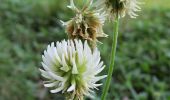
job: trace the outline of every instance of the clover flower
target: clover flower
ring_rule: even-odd
[[[104,66],[102,61],[100,61],[100,53],[97,48],[92,52],[86,40],[83,44],[80,40],[74,40],[70,40],[66,41],[64,40],[60,42],[55,43],[51,43],[51,45],[48,45],[47,50],[44,51],[44,55],[42,55],[42,59],[43,59],[42,63],[43,69],[40,69],[41,74],[45,79],[46,77],[46,81],[44,81],[44,86],[49,88],[51,89],[50,93],[56,93],[61,92],[70,96],[67,98],[70,100],[76,99],[77,100],[81,100],[83,99],[83,95],[90,96],[94,89],[98,89],[96,88],[102,84],[95,83],[107,76],[105,75],[101,76],[97,76],[104,68],[106,66]]]
[[[76,13],[75,17],[70,20],[66,22],[63,22],[62,20],[63,26],[67,27],[66,28],[66,32],[68,33],[69,38],[74,39],[76,38],[83,39],[87,40],[94,44],[96,43],[98,37],[106,37],[108,36],[104,33],[102,28],[104,24],[106,17],[107,16],[105,12],[99,13],[101,12],[100,10],[96,10],[91,7],[93,1],[91,0],[81,9],[78,9],[74,4],[73,0],[70,0],[70,5],[67,7],[69,8]]]
[[[108,15],[109,15],[109,19],[114,19],[115,16],[116,18],[117,14],[119,18],[122,17],[124,17],[127,13],[131,18],[135,18],[139,15],[136,14],[136,12],[141,10],[140,6],[138,5],[143,4],[137,0],[97,0],[96,5],[95,3],[95,7],[103,7],[104,10],[107,11]]]

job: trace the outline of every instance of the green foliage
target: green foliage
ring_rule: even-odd
[[[0,7],[0,81],[0,100],[34,100],[38,99],[49,100],[62,100],[62,96],[57,94],[50,94],[48,90],[43,87],[40,75],[38,68],[42,67],[41,66],[41,55],[46,47],[50,42],[61,40],[68,37],[67,36],[58,19],[67,20],[73,15],[67,7],[65,6],[69,3],[65,1],[55,0],[1,0]],[[170,100],[170,47],[170,28],[169,30],[170,25],[169,21],[170,17],[170,10],[158,10],[160,9],[152,10],[151,9],[143,12],[138,19],[124,19],[121,21],[119,38],[117,51],[116,55],[116,59],[115,68],[112,81],[110,91],[107,100],[126,100],[128,97],[128,100]],[[111,22],[105,26],[105,33],[109,34],[109,39],[102,39],[103,44],[98,45],[101,51],[102,57],[108,67],[109,58],[111,47],[110,47],[112,40],[112,27]],[[101,91],[102,86],[99,91],[98,90],[96,95],[99,95],[96,98],[100,99]],[[106,73],[108,68],[106,66],[106,70],[102,73]]]

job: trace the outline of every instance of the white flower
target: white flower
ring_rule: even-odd
[[[136,14],[136,12],[141,10],[140,6],[138,5],[143,4],[137,0],[97,0],[97,2],[93,5],[97,8],[101,8],[101,7],[105,10],[103,11],[107,11],[108,14],[110,19],[112,19],[116,16],[118,15],[119,19],[121,17],[124,17],[127,13],[131,18],[135,18],[139,15]]]
[[[92,6],[91,8],[93,0],[88,0],[90,1],[86,4],[84,6],[82,9],[78,9],[74,4],[73,0],[70,0],[70,5],[68,6],[71,10],[75,12],[76,15],[70,20],[66,22],[61,21],[63,25],[64,26],[66,27],[66,31],[69,37],[69,38],[74,39],[76,38],[90,40],[88,41],[96,43],[98,37],[106,37],[108,36],[104,33],[102,28],[103,28],[104,23],[107,16],[105,12],[102,12],[102,14],[100,10],[93,9]]]
[[[90,96],[91,92],[93,92],[93,89],[97,89],[98,85],[99,86],[103,84],[97,84],[98,81],[106,77],[106,75],[101,76],[97,76],[104,68],[106,66],[104,66],[102,61],[100,61],[100,53],[96,47],[93,52],[91,50],[86,40],[83,44],[80,40],[70,40],[66,41],[64,40],[61,42],[57,42],[55,46],[55,43],[51,43],[51,45],[48,45],[47,50],[44,51],[44,55],[42,57],[43,61],[42,62],[43,69],[40,69],[41,73],[41,74],[45,79],[46,77],[46,81],[44,81],[44,85],[45,87],[49,87],[51,89],[50,93],[56,93],[61,92],[67,94],[72,94],[71,98],[77,98],[78,100],[82,100],[83,95]]]

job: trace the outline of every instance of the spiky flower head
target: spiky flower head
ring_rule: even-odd
[[[107,10],[109,17],[109,19],[114,19],[114,17],[118,16],[119,18],[124,17],[127,13],[131,18],[135,18],[139,15],[136,14],[136,12],[141,10],[140,6],[138,5],[143,4],[137,0],[97,0],[96,4],[94,5],[98,8],[99,7],[103,7],[106,12]]]
[[[97,48],[92,52],[86,40],[83,44],[80,40],[70,40],[66,41],[64,40],[55,44],[56,43],[51,43],[44,52],[44,54],[42,57],[43,61],[42,62],[43,69],[40,69],[41,73],[41,74],[45,79],[46,77],[46,81],[44,81],[44,86],[49,88],[51,89],[50,93],[56,93],[61,92],[70,96],[67,98],[70,100],[81,100],[83,99],[83,95],[90,96],[94,89],[97,89],[97,87],[103,84],[96,84],[98,81],[106,77],[106,75],[101,76],[97,76],[104,68],[106,66],[104,66],[102,61],[100,61],[100,53]]]
[[[73,0],[70,0],[70,5],[68,6],[71,10],[75,12],[75,17],[70,20],[66,22],[61,21],[66,28],[66,31],[69,37],[69,38],[74,39],[76,38],[83,39],[90,41],[95,44],[97,40],[98,37],[106,37],[108,36],[104,33],[102,28],[104,24],[106,17],[107,16],[105,12],[100,13],[100,10],[95,10],[91,7],[93,0],[89,0],[89,1],[82,9],[78,9],[74,4]]]

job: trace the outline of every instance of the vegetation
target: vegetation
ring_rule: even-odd
[[[73,15],[66,7],[68,3],[67,1],[53,0],[1,0],[0,7],[0,100],[34,100],[38,99],[43,100],[62,100],[62,96],[57,94],[50,94],[48,90],[43,87],[40,75],[38,68],[41,68],[41,55],[48,44],[54,41],[61,40],[68,37],[58,19],[67,20]],[[134,20],[128,18],[121,20],[120,31],[117,50],[115,67],[111,86],[107,100],[170,100],[170,41],[170,25],[169,21],[170,17],[170,7],[165,5],[170,4],[170,0],[165,0],[165,3],[159,3],[157,8],[149,0],[138,18]],[[112,38],[112,26],[109,22],[104,28],[105,32],[109,35],[108,39],[102,39],[101,42],[104,42],[104,45],[98,44],[103,59],[106,65],[109,65],[108,58],[110,54]],[[100,100],[102,86],[99,91],[96,91],[96,100]],[[107,66],[106,68],[104,73],[107,71]]]

